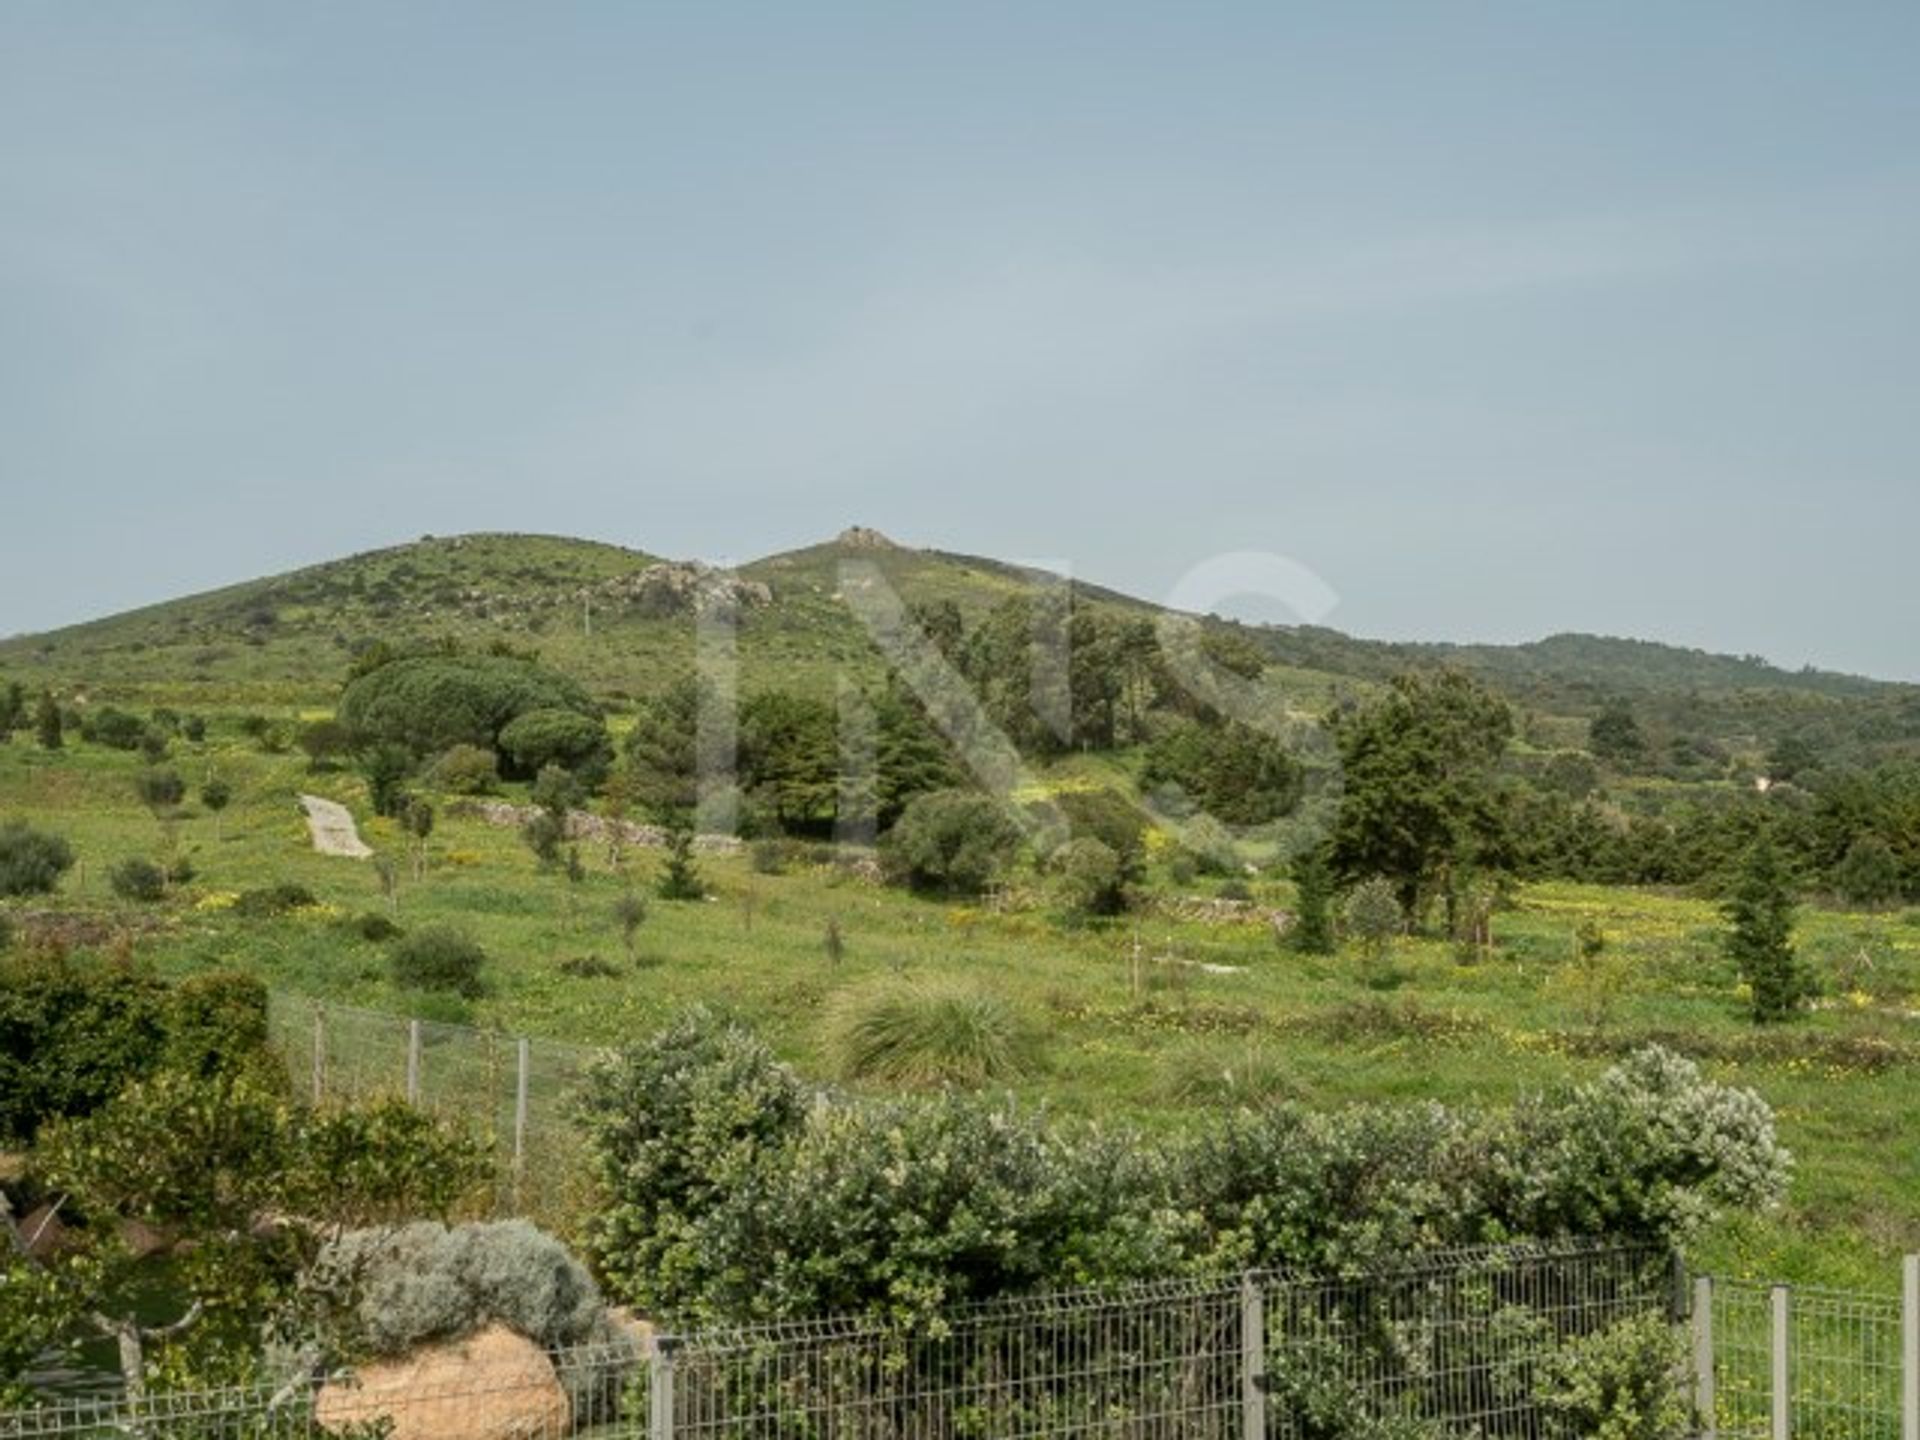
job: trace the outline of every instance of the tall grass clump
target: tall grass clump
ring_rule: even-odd
[[[897,982],[844,997],[833,1013],[832,1053],[843,1077],[913,1087],[972,1086],[1018,1079],[1037,1071],[1043,1062],[1045,1030],[1002,998],[970,987],[930,982]]]

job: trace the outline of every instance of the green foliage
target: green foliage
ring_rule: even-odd
[[[644,1042],[626,1048],[592,1068],[580,1100],[580,1119],[591,1146],[593,1169],[607,1199],[590,1221],[590,1246],[597,1269],[615,1293],[650,1315],[678,1313],[734,1266],[708,1243],[706,1222],[726,1199],[749,1202],[763,1152],[780,1148],[800,1130],[809,1100],[800,1079],[747,1029],[708,1010],[696,1008]]]
[[[61,878],[76,863],[73,850],[66,840],[50,833],[38,830],[19,820],[10,820],[0,824],[0,898],[53,893]]]
[[[164,1015],[166,1038],[162,1064],[167,1068],[205,1077],[230,1074],[272,1064],[269,1046],[269,997],[265,985],[255,976],[232,972],[211,972],[181,979],[167,992]]]
[[[1072,834],[1097,841],[1110,851],[1125,880],[1138,879],[1144,864],[1146,835],[1150,827],[1149,818],[1134,801],[1111,788],[1067,790],[1054,797],[1054,802],[1068,821]]]
[[[49,1117],[90,1113],[152,1067],[165,1042],[164,987],[155,977],[119,968],[81,965],[62,956],[28,953],[0,958],[0,1136],[28,1140]]]
[[[526,817],[521,826],[522,839],[542,867],[550,869],[558,865],[567,832],[565,820],[557,816],[550,810],[541,808]]]
[[[394,1225],[425,1217],[446,1215],[485,1184],[493,1170],[492,1149],[475,1138],[400,1099],[389,1097],[353,1107],[300,1113],[293,1134],[289,1169],[283,1177],[284,1201],[294,1213],[347,1225]]]
[[[843,997],[833,1018],[833,1046],[840,1072],[846,1078],[914,1087],[976,1086],[1016,1080],[1032,1073],[1041,1065],[1045,1033],[1004,998],[971,986],[922,982],[894,982]]]
[[[1728,926],[1722,944],[1751,991],[1751,1015],[1756,1023],[1780,1021],[1798,1011],[1813,994],[1813,982],[1795,954],[1793,939],[1795,904],[1791,884],[1772,838],[1763,832],[1749,851],[1733,891],[1722,909]]]
[[[1544,1364],[1539,1380],[1540,1398],[1546,1410],[1558,1417],[1568,1433],[1597,1440],[1683,1440],[1693,1432],[1693,1417],[1676,1377],[1684,1372],[1687,1357],[1684,1333],[1657,1315],[1640,1315],[1621,1320],[1602,1330],[1572,1337]]]
[[[498,790],[499,775],[498,758],[492,750],[468,744],[460,744],[449,748],[434,761],[428,772],[429,783],[445,794],[469,796],[491,795]]]
[[[666,855],[656,889],[661,898],[672,901],[693,901],[705,898],[706,887],[694,857],[695,836],[691,823],[684,816],[676,815],[666,823]]]
[[[610,1339],[603,1300],[591,1276],[558,1240],[522,1220],[448,1226],[427,1222],[349,1231],[320,1251],[306,1285],[319,1304],[329,1357],[336,1361],[400,1355],[422,1344],[469,1335],[498,1323],[551,1350]]]
[[[187,787],[182,777],[173,769],[153,768],[142,771],[135,778],[135,790],[142,804],[157,814],[169,812],[179,807],[184,800]]]
[[[114,893],[124,899],[142,903],[154,903],[164,898],[168,887],[167,873],[161,866],[143,858],[133,857],[118,862],[109,872],[109,883]]]
[[[1834,885],[1841,895],[1852,904],[1871,907],[1888,904],[1899,898],[1902,890],[1901,864],[1891,845],[1878,834],[1866,833],[1855,837],[1841,860],[1831,872]]]
[[[496,740],[508,779],[534,778],[549,766],[558,766],[576,777],[589,790],[603,782],[613,759],[612,746],[600,717],[573,709],[552,707],[528,711],[515,717],[501,729]]]
[[[148,726],[139,717],[111,706],[104,706],[84,712],[79,731],[83,740],[109,748],[131,752],[140,749]]]
[[[1019,843],[1019,832],[998,802],[985,795],[962,791],[946,791],[915,797],[883,842],[882,860],[890,877],[915,889],[948,894],[979,894],[991,886],[1007,868]]]
[[[645,896],[630,889],[613,904],[612,916],[621,933],[622,942],[630,965],[637,962],[637,939],[639,932],[649,913],[649,909]]]
[[[1393,882],[1377,877],[1361,882],[1350,891],[1345,902],[1344,917],[1347,931],[1362,944],[1371,961],[1379,963],[1405,928],[1405,917]]]
[[[1282,817],[1296,809],[1302,792],[1304,772],[1282,740],[1239,723],[1209,724],[1187,721],[1174,724],[1149,745],[1141,778],[1143,785],[1159,792],[1160,801],[1177,815],[1200,810],[1229,825],[1260,825]]]
[[[388,954],[394,983],[404,988],[457,994],[468,999],[483,993],[482,975],[487,956],[479,942],[464,932],[446,926],[431,926],[412,932],[396,942]]]
[[[1331,717],[1343,770],[1344,790],[1332,834],[1330,857],[1336,870],[1348,879],[1382,875],[1394,883],[1402,908],[1418,917],[1426,901],[1438,895],[1450,870],[1499,868],[1510,842],[1493,772],[1514,730],[1508,704],[1456,670],[1397,676],[1387,694],[1364,709]]]
[[[403,747],[414,758],[438,754],[459,743],[499,750],[503,731],[519,717],[543,710],[569,711],[588,718],[597,718],[597,710],[587,693],[575,680],[526,660],[507,656],[456,656],[434,655],[396,659],[348,683],[337,713],[361,748],[384,744]]]
[[[1331,870],[1322,847],[1311,846],[1300,853],[1293,862],[1292,875],[1296,893],[1294,923],[1287,936],[1291,947],[1299,953],[1313,955],[1332,955],[1336,947],[1333,916],[1334,884]]]
[[[34,718],[37,743],[43,749],[51,751],[64,748],[64,720],[59,706],[50,691],[43,691],[35,707]]]
[[[840,765],[838,723],[835,709],[824,702],[771,691],[752,696],[741,706],[739,718],[739,770],[741,783],[750,801],[783,828],[798,830],[831,819],[837,811]]]
[[[1589,731],[1589,748],[1597,759],[1619,768],[1627,768],[1639,764],[1646,757],[1647,745],[1632,708],[1625,700],[1615,699],[1607,703],[1592,720]]]
[[[415,769],[415,754],[405,745],[392,742],[378,742],[361,751],[359,757],[360,770],[368,789],[369,801],[376,815],[390,817],[397,816],[408,798],[406,786]]]
[[[271,919],[297,911],[316,907],[319,903],[312,891],[302,884],[283,881],[270,886],[244,891],[235,899],[232,909],[239,916],[250,919]]]
[[[354,747],[354,738],[347,726],[337,719],[327,718],[308,722],[300,728],[296,741],[300,749],[309,756],[309,769],[318,772],[331,768],[338,758],[350,752]]]
[[[230,783],[217,777],[206,780],[199,793],[199,799],[203,808],[216,815],[225,810],[232,802],[234,793]]]
[[[1117,914],[1126,908],[1127,895],[1125,875],[1119,858],[1109,846],[1094,838],[1083,836],[1070,840],[1054,852],[1048,862],[1059,899],[1069,911],[1082,915],[1101,916]]]

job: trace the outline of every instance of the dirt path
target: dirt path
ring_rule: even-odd
[[[314,848],[320,854],[359,859],[370,858],[374,852],[360,837],[353,816],[343,805],[320,797],[301,794],[299,801],[306,814]]]

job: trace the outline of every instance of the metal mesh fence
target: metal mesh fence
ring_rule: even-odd
[[[1917,1342],[1904,1326],[1900,1297],[1716,1279],[1705,1288],[1710,1295],[1711,1411],[1718,1434],[1731,1437],[1790,1435],[1815,1440],[1902,1440],[1903,1351]]]
[[[138,1403],[71,1402],[0,1416],[0,1440],[78,1440],[110,1433],[162,1440],[340,1435],[497,1436],[550,1440],[569,1435],[698,1440],[966,1440],[994,1437],[1111,1437],[1115,1440],[1252,1440],[1347,1436],[1572,1436],[1539,1398],[1532,1371],[1563,1342],[1635,1314],[1670,1316],[1671,1274],[1666,1256],[1638,1249],[1448,1251],[1390,1270],[1337,1278],[1280,1272],[1071,1292],[949,1308],[933,1322],[906,1327],[867,1317],[760,1326],[554,1353],[544,1358],[511,1340],[434,1366],[416,1362],[327,1381],[261,1389],[153,1396]]]
[[[524,1215],[563,1230],[586,1202],[584,1151],[567,1109],[596,1051],[546,1039],[523,1039],[477,1028],[408,1018],[277,993],[270,1004],[270,1036],[287,1067],[296,1096],[312,1104],[347,1103],[379,1097],[402,1097],[458,1124],[493,1149],[499,1160],[492,1206],[498,1213]]]

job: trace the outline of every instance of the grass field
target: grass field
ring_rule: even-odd
[[[1737,982],[1717,950],[1717,911],[1706,901],[1624,890],[1558,885],[1525,887],[1498,920],[1495,953],[1464,964],[1449,944],[1407,941],[1380,967],[1351,952],[1321,961],[1285,952],[1264,917],[1193,903],[1219,882],[1177,887],[1157,873],[1149,908],[1125,920],[1078,924],[1054,910],[1036,881],[990,906],[915,899],[828,864],[762,875],[742,855],[702,861],[713,897],[702,903],[653,902],[630,966],[611,910],[629,884],[649,887],[659,856],[629,850],[623,875],[602,848],[583,851],[585,880],[541,871],[514,831],[442,813],[422,880],[406,869],[404,840],[388,822],[365,823],[364,789],[350,774],[309,775],[303,755],[263,755],[221,716],[203,748],[177,743],[171,762],[194,787],[215,772],[235,787],[236,801],[218,821],[190,804],[170,833],[134,797],[138,757],[79,743],[50,755],[20,736],[0,750],[0,818],[20,816],[68,836],[82,858],[57,897],[8,907],[110,919],[101,949],[126,950],[170,974],[233,966],[286,990],[583,1043],[636,1037],[689,1001],[722,1002],[751,1020],[809,1073],[831,1076],[830,1013],[838,996],[901,974],[966,979],[1014,1001],[1044,1030],[1046,1065],[1017,1090],[1062,1112],[1166,1128],[1204,1109],[1285,1096],[1316,1104],[1424,1098],[1488,1105],[1596,1069],[1637,1042],[1655,1038],[1702,1058],[1716,1076],[1756,1087],[1775,1107],[1799,1168],[1782,1213],[1721,1228],[1695,1259],[1721,1269],[1846,1285],[1884,1285],[1892,1257],[1920,1242],[1920,915],[1803,911],[1799,938],[1819,970],[1824,1000],[1806,1020],[1762,1032],[1745,1022]],[[383,946],[360,938],[348,922],[387,905],[373,865],[312,854],[294,796],[307,789],[353,806],[371,844],[401,860],[400,924],[455,923],[480,937],[490,954],[489,993],[470,1003],[401,992],[388,979]],[[106,872],[126,856],[159,856],[175,846],[197,875],[165,904],[134,906],[113,897]],[[322,904],[277,919],[249,920],[231,907],[239,893],[286,880],[309,887]],[[1597,973],[1572,964],[1574,929],[1595,919],[1610,941]],[[1285,906],[1284,883],[1254,878],[1256,904]],[[590,955],[615,973],[582,977],[562,967]],[[823,941],[831,921],[845,938],[837,965]]]

